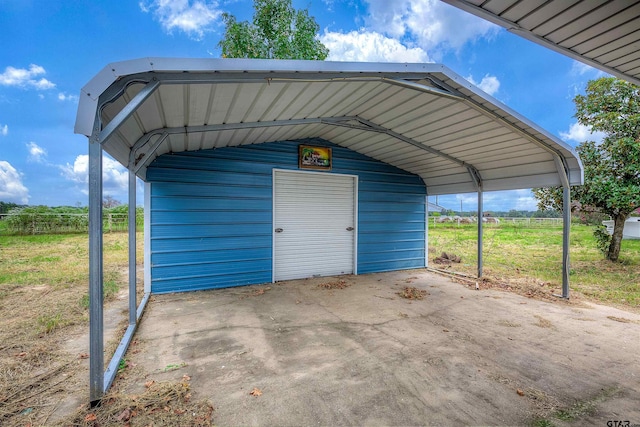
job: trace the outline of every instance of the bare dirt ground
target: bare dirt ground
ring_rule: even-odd
[[[45,422],[28,414],[12,418],[12,425],[176,425],[507,425],[560,426],[607,425],[608,421],[618,420],[640,425],[640,314],[580,301],[540,300],[532,290],[529,296],[488,288],[488,284],[459,283],[423,270],[366,275],[320,278],[202,292],[153,296],[114,385],[101,408],[88,409],[88,360],[81,357],[87,346],[86,330],[74,329],[61,344],[73,366],[64,373],[68,381],[62,384]],[[117,335],[127,296],[122,293],[104,315],[113,335]]]

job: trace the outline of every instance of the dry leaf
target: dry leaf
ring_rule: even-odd
[[[260,389],[256,388],[254,388],[249,394],[253,396],[260,396],[262,395],[262,391]]]
[[[123,410],[117,418],[120,421],[127,421],[129,420],[131,416],[131,412],[129,408],[127,408]]]
[[[97,420],[97,416],[93,413],[91,413],[87,415],[84,420],[86,421],[84,422],[90,422],[95,421]]]
[[[525,394],[523,390],[519,389],[517,389],[517,394],[521,396],[525,396],[523,395]]]

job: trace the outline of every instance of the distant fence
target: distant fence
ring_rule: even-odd
[[[11,234],[28,235],[43,234],[80,233],[88,232],[88,213],[38,213],[28,212],[30,213],[0,214],[0,219],[5,225],[6,233]],[[128,231],[128,213],[119,213],[103,212],[103,230],[107,232]],[[136,213],[136,228],[142,227],[143,223],[143,214],[139,209]]]
[[[563,224],[563,218],[549,218],[505,217],[485,217],[483,223],[485,225],[493,226],[508,225],[519,225],[525,227],[544,227],[553,225],[560,226]],[[445,217],[441,216],[439,217],[432,217],[430,223],[435,226],[439,224],[454,224],[458,225],[465,224],[477,224],[477,217]]]

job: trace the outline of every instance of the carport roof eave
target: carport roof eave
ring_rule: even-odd
[[[121,96],[130,82],[153,79],[173,83],[184,74],[188,75],[181,84],[211,82],[231,76],[243,76],[245,80],[253,72],[258,79],[272,78],[277,81],[281,77],[288,81],[293,78],[312,81],[331,81],[348,82],[358,78],[399,79],[408,85],[404,89],[430,89],[429,87],[404,80],[430,80],[443,89],[441,96],[450,96],[458,102],[464,103],[466,107],[475,109],[502,126],[520,134],[524,139],[550,152],[559,154],[565,163],[571,185],[582,184],[582,169],[579,159],[571,147],[554,137],[538,126],[497,100],[486,94],[463,78],[441,64],[353,63],[318,61],[214,59],[143,58],[109,64],[83,88],[79,105],[75,131],[89,136],[93,134],[99,104],[105,102],[100,96]],[[104,148],[109,154],[120,153],[117,160],[127,167],[124,151],[132,146],[132,141],[122,142],[120,148],[107,143]],[[469,176],[469,182],[456,186],[456,192],[476,191],[473,180]],[[406,144],[393,137],[389,137],[390,143]],[[325,132],[318,129],[318,135],[307,135],[306,137],[320,137]],[[434,190],[433,194],[449,194]],[[144,178],[144,169],[137,174]],[[429,177],[421,175],[427,182]]]
[[[598,25],[602,26],[603,32],[592,38],[600,37],[609,32],[615,31],[617,27],[613,24],[606,24],[611,17],[624,12],[614,11],[612,16],[603,15],[602,18],[587,27],[580,27],[578,31],[567,36],[559,42],[554,41],[547,36],[569,24],[574,23],[573,18],[564,18],[558,13],[549,16],[548,20],[530,26],[526,25],[519,19],[503,16],[497,11],[489,10],[483,2],[466,0],[441,0],[451,5],[502,27],[512,33],[564,55],[634,84],[640,85],[640,71],[632,73],[624,70],[613,61],[600,62],[596,59],[615,50],[625,50],[620,54],[629,55],[631,59],[637,59],[639,50],[637,47],[640,40],[640,33],[634,37],[632,41],[627,41],[624,49],[614,47],[605,47],[611,44],[606,43],[598,49],[605,51],[592,58],[587,52],[576,51],[573,47],[562,42],[566,40],[570,40],[583,31]],[[537,9],[536,13],[544,13],[543,6],[551,6],[551,2],[539,7],[537,2],[532,2],[530,9]],[[566,4],[567,9],[578,6],[588,0],[580,0]],[[501,6],[508,11],[516,2],[502,2]],[[631,15],[626,18],[629,24],[630,20],[640,21],[640,15]],[[597,2],[591,2],[594,8],[605,6]],[[550,30],[548,25],[553,19],[555,26]],[[522,19],[527,18],[527,14],[523,11]],[[594,12],[590,11],[582,16],[586,16]],[[540,28],[547,28],[544,32],[539,31]],[[623,34],[619,37],[631,37]],[[634,5],[630,1],[629,6]]]

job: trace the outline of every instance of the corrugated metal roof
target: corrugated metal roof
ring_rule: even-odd
[[[82,89],[75,131],[102,143],[104,150],[143,179],[151,161],[161,154],[305,138],[321,138],[421,176],[431,195],[473,192],[480,186],[485,191],[560,185],[566,179],[573,185],[582,183],[582,169],[578,158],[571,148],[443,66],[436,64],[344,63],[316,61],[277,61],[271,60],[147,58],[110,64]]]
[[[613,0],[609,1],[597,0],[443,0],[445,2],[504,27],[514,33],[640,86],[640,0]]]

